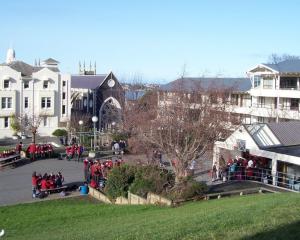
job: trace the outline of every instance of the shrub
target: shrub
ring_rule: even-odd
[[[135,176],[136,169],[135,166],[131,166],[124,164],[126,165],[122,165],[119,167],[114,167],[109,173],[108,178],[105,189],[104,190],[108,197],[112,199],[116,199],[117,197],[122,196],[126,197],[130,186],[134,180]]]
[[[152,192],[157,194],[161,194],[167,187],[171,185],[174,180],[174,179],[173,175],[168,174],[168,172],[164,171],[157,166],[149,165],[147,166],[140,166],[136,169],[135,178],[132,184],[131,185],[129,190],[133,193],[143,197],[146,197],[148,192]]]
[[[198,182],[192,178],[186,178],[181,181],[181,182],[177,184],[168,192],[166,196],[171,199],[174,200],[178,199],[182,200],[186,200],[190,198],[197,197],[201,197],[208,189],[206,184],[202,182]]]
[[[118,141],[123,140],[127,141],[128,137],[128,134],[126,133],[114,133],[112,134],[112,138],[114,141]]]
[[[51,134],[54,136],[58,137],[67,136],[68,134],[68,132],[64,129],[57,129]]]

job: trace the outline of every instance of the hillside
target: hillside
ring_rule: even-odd
[[[117,206],[100,204],[88,198],[77,198],[11,206],[0,208],[0,229],[5,229],[6,234],[2,239],[107,239],[237,239],[296,239],[300,234],[300,194],[281,193],[279,194],[272,194],[245,196],[198,202],[189,203],[179,207],[173,208],[149,206]]]

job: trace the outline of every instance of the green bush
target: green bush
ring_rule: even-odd
[[[208,189],[206,184],[202,182],[198,182],[192,178],[189,177],[184,179],[179,183],[174,186],[166,195],[169,198],[173,200],[179,199],[182,200],[186,200],[190,198],[196,197],[200,197],[204,195],[204,194]]]
[[[129,189],[132,193],[136,194],[142,197],[146,197],[148,192],[152,192],[157,194],[161,194],[167,187],[171,185],[174,180],[174,177],[161,169],[159,167],[151,165],[147,165],[149,166],[140,166],[136,169],[135,178]]]
[[[57,129],[51,134],[54,136],[58,137],[67,136],[68,134],[68,132],[64,129]]]
[[[114,141],[118,141],[123,140],[127,141],[128,137],[128,134],[123,132],[121,133],[113,133],[111,136]]]
[[[122,196],[126,197],[130,186],[134,180],[135,176],[136,168],[135,166],[126,165],[126,164],[118,167],[114,167],[109,173],[108,178],[105,189],[104,190],[108,197],[112,199],[116,199],[117,197]]]

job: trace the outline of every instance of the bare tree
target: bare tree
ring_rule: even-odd
[[[300,56],[285,54],[280,55],[278,54],[272,53],[274,54],[271,54],[268,58],[268,63],[273,64],[278,64],[280,62],[287,60],[299,60],[300,58]]]
[[[44,117],[47,117],[47,115],[29,115],[26,114],[22,115],[17,118],[19,122],[20,126],[21,132],[30,132],[32,135],[32,142],[35,143],[36,141],[36,134],[38,133],[38,129]]]
[[[212,89],[208,91],[201,89],[195,89],[189,92],[178,89],[177,91],[169,92],[164,92],[160,91],[153,93],[151,97],[159,95],[160,102],[151,101],[150,95],[146,101],[140,103],[138,107],[134,109],[135,113],[130,121],[134,135],[142,142],[151,146],[155,146],[163,151],[173,163],[172,166],[178,183],[186,174],[186,170],[190,163],[201,156],[208,150],[212,149],[214,142],[219,139],[225,137],[229,134],[229,128],[233,126],[228,124],[229,114],[225,110],[227,93],[225,89]]]

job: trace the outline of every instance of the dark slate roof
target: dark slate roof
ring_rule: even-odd
[[[289,121],[289,122],[269,123],[267,123],[267,124],[271,130],[281,143],[284,146],[300,145],[300,122],[298,121]]]
[[[268,151],[282,154],[293,156],[300,157],[300,146],[298,145],[294,145],[296,146],[285,146],[281,147],[269,148],[267,149]]]
[[[192,91],[196,89],[204,89],[204,90],[220,88],[230,88],[235,91],[245,92],[251,89],[251,84],[250,79],[246,78],[181,78],[166,84],[160,86],[160,89],[164,91],[174,91],[179,90],[188,91]]]
[[[57,64],[60,62],[52,58],[49,58],[43,61],[44,62],[48,64]]]
[[[21,72],[21,75],[27,77],[33,76],[32,75],[33,72],[37,72],[45,67],[36,67],[28,64],[22,61],[14,61],[8,64],[4,63],[0,65],[5,66],[6,66],[10,67],[18,72]],[[50,70],[54,72],[58,72],[60,71],[58,68],[54,67],[47,67]]]
[[[107,74],[101,74],[97,75],[72,75],[71,78],[71,88],[91,89],[95,89],[100,86],[102,85],[102,84],[105,80],[107,76]]]
[[[292,59],[294,60],[287,60],[274,64],[262,64],[281,73],[299,73],[300,71],[300,60],[296,59]]]

